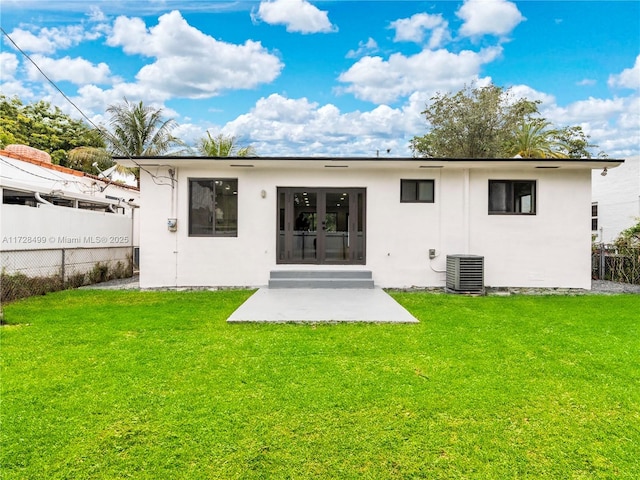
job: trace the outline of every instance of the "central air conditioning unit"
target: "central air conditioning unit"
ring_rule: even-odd
[[[484,257],[475,255],[465,255],[460,254],[456,255],[447,255],[446,260],[446,291],[456,293],[479,294],[484,294]]]

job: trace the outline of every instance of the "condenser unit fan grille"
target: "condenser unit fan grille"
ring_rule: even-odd
[[[456,293],[467,293],[480,294],[484,293],[484,257],[475,255],[447,255],[446,270],[446,290]]]

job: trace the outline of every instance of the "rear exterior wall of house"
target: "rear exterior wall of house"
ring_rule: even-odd
[[[268,283],[270,271],[280,269],[371,269],[376,285],[392,288],[444,286],[447,254],[471,254],[484,256],[486,287],[590,288],[590,235],[591,173],[589,169],[482,168],[384,169],[347,168],[343,169],[311,168],[235,168],[203,164],[202,166],[174,167],[175,185],[157,185],[146,172],[141,172],[141,236],[140,281],[142,287],[264,286]],[[278,187],[366,188],[366,259],[363,265],[285,265],[277,263],[278,211]],[[189,179],[237,179],[237,236],[207,237],[189,235]],[[489,213],[489,183],[498,180],[531,182],[535,189],[532,200],[535,213],[527,214]],[[434,180],[434,202],[401,202],[401,179]],[[167,220],[177,218],[177,231],[169,231]],[[158,167],[157,175],[167,175],[166,167]],[[429,259],[429,249],[435,249],[436,257]]]

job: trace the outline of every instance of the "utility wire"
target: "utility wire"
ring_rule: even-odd
[[[17,45],[17,44],[5,30],[1,26],[0,29],[1,31],[12,44],[43,76],[64,98],[68,102],[79,112],[81,116],[91,124],[95,129],[104,134],[103,130],[97,125],[74,103],[57,85],[54,81],[49,78],[49,77],[29,55]]]
[[[58,86],[40,67],[25,51],[21,49],[18,45],[4,29],[0,25],[0,30],[2,33],[11,43],[40,73],[63,97],[66,101],[76,109],[84,119],[98,131],[102,135],[109,138],[113,142],[122,146],[122,144],[119,139],[109,132],[94,123]],[[153,174],[141,166],[128,154],[125,156],[130,160],[141,170],[148,174],[157,185],[167,185],[164,183],[158,183],[157,178],[168,178],[172,183],[176,180],[172,177],[158,176]],[[108,184],[111,184],[110,178]]]

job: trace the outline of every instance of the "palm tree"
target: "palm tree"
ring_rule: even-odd
[[[104,135],[112,153],[121,156],[153,156],[166,154],[171,148],[178,146],[184,146],[184,142],[170,134],[177,124],[174,120],[163,120],[162,115],[163,110],[144,105],[142,101],[136,104],[131,103],[124,97],[124,103],[108,106],[107,111],[111,116],[109,124],[112,131]]]
[[[253,146],[239,147],[236,142],[237,140],[235,136],[227,136],[220,134],[214,137],[207,130],[206,137],[201,138],[198,144],[198,151],[202,156],[219,157],[229,157],[233,156],[242,157],[249,157],[256,156]]]
[[[111,156],[105,148],[82,146],[73,149],[68,152],[68,163],[70,168],[83,171],[89,173],[96,174],[94,163],[95,163],[101,172],[111,167],[114,163]],[[118,166],[123,170],[125,167]]]
[[[507,144],[507,153],[512,156],[519,156],[523,158],[568,158],[567,145],[561,139],[559,130],[549,129],[550,122],[544,121],[535,121],[528,123],[522,123],[518,125],[511,140]]]

